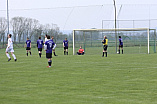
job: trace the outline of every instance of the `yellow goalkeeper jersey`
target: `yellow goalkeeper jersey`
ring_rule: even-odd
[[[108,39],[105,39],[106,42],[102,44],[104,45],[108,45]]]

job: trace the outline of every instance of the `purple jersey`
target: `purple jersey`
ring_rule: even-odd
[[[68,40],[64,40],[63,42],[65,47],[68,47]]]
[[[38,48],[42,48],[43,46],[43,40],[39,39],[38,41],[37,39],[37,46]]]
[[[119,45],[123,45],[123,41],[120,37],[119,40]]]
[[[31,40],[26,40],[27,47],[30,47]]]
[[[52,49],[55,44],[53,41],[54,40],[49,40],[45,42],[45,44],[47,47],[46,53],[52,53]]]

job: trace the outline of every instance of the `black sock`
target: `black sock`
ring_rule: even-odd
[[[54,53],[53,51],[54,55],[56,55],[55,52]]]
[[[123,51],[122,49],[122,53],[123,55]]]
[[[28,57],[28,53],[27,51],[27,55]]]
[[[67,54],[68,56],[68,51]]]
[[[52,60],[48,61],[49,66],[51,66],[52,61],[50,61]]]
[[[119,52],[120,55],[120,49],[118,50]]]
[[[106,58],[107,56],[107,52],[105,52],[106,54]]]
[[[64,50],[64,54],[65,56],[65,52]]]
[[[30,54],[31,56],[31,51]]]
[[[40,58],[41,57],[41,53],[39,53]]]
[[[104,53],[103,51],[103,55],[104,57]]]

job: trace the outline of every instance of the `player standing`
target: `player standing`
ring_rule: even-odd
[[[103,53],[102,57],[104,57],[104,52],[106,55],[105,57],[107,57],[107,51],[108,44],[108,40],[106,36],[104,36],[104,40],[102,40],[103,46]]]
[[[31,40],[29,40],[28,36],[25,44],[25,45],[27,53],[27,57],[28,55],[28,50],[31,56]],[[27,44],[27,48],[26,46]]]
[[[68,56],[68,44],[69,46],[68,41],[66,37],[65,40],[63,42],[64,52],[64,56],[66,52]]]
[[[13,57],[15,61],[17,61],[16,56],[12,53],[14,52],[13,47],[13,42],[11,38],[12,35],[10,34],[8,34],[8,42],[6,50],[6,56],[9,58],[8,61],[12,60],[11,59],[11,58],[8,53],[9,52],[11,52],[11,54]]]
[[[122,41],[121,36],[119,36],[119,53],[117,54],[120,54],[120,47],[122,51],[122,55],[123,53],[123,39]]]
[[[55,49],[53,49],[54,56],[59,56],[55,54]],[[53,35],[51,39],[52,39],[53,41],[54,37]]]
[[[52,62],[51,57],[52,59],[52,49],[55,49],[56,46],[52,39],[50,39],[50,36],[47,36],[47,40],[48,39],[45,43],[45,48],[44,46],[46,53],[46,57],[48,60],[48,65],[50,65],[46,67],[51,67]]]
[[[39,55],[40,59],[41,57],[43,44],[43,41],[40,36],[38,40],[37,39],[37,44]]]

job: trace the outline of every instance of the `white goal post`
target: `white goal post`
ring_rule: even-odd
[[[76,31],[89,32],[96,31],[100,32],[111,31],[115,31],[115,33],[119,31],[147,31],[147,47],[148,45],[147,49],[148,48],[147,52],[149,55],[150,52],[149,47],[150,49],[149,45],[150,47],[149,40],[150,30],[154,30],[155,34],[156,37],[156,29],[144,28],[118,28],[116,29],[73,29],[73,55],[77,54],[75,52],[75,33]],[[156,40],[154,41],[156,42]],[[156,43],[154,44],[156,45]]]

